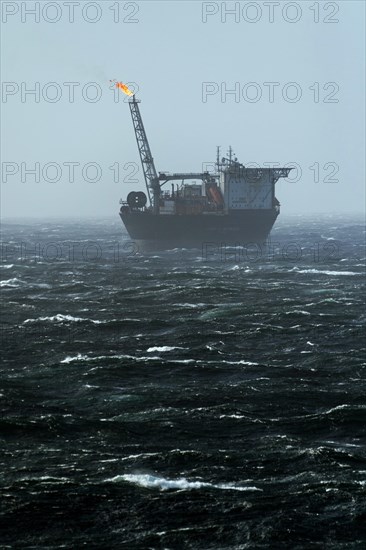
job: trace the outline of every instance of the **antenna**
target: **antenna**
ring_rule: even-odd
[[[229,146],[228,157],[230,164],[232,161],[232,155],[233,153],[232,148],[233,147]]]

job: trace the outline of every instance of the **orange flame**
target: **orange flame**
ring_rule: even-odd
[[[123,91],[126,95],[131,96],[135,95],[134,94],[134,92],[129,89],[127,85],[123,84],[122,82],[118,82],[115,80],[110,80],[110,82],[115,82],[115,86]]]

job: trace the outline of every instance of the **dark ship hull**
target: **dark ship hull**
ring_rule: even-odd
[[[130,238],[144,244],[149,244],[157,243],[162,246],[202,246],[206,243],[212,243],[218,245],[245,245],[251,243],[265,243],[278,215],[278,209],[272,209],[258,209],[234,211],[228,213],[186,214],[176,215],[154,214],[150,211],[131,211],[120,212],[120,216],[128,232]]]

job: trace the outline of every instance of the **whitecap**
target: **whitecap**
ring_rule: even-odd
[[[145,356],[139,357],[131,355],[125,354],[113,355],[91,356],[79,354],[76,356],[68,356],[60,362],[63,363],[69,363],[74,361],[78,361],[80,360],[93,362],[98,361],[109,359],[130,359],[139,362],[144,362],[157,360],[161,361],[161,358],[158,356]]]
[[[77,356],[68,356],[60,362],[66,364],[76,361],[86,360],[90,359],[87,357],[89,356],[83,355],[79,353]]]
[[[296,268],[290,271],[296,271],[297,273],[304,274],[319,274],[333,276],[353,276],[358,275],[360,274],[355,272],[349,271],[337,271],[325,270],[309,269],[305,269],[301,270]]]
[[[228,364],[236,364],[241,365],[239,364],[253,366],[258,365],[258,363],[244,360],[234,361],[230,361],[224,360],[221,362]]]
[[[346,410],[362,410],[366,409],[366,406],[362,405],[354,405],[346,404],[343,404],[339,405],[329,409],[323,413],[320,414],[331,414],[336,411],[348,409]]]
[[[178,346],[155,346],[147,349],[147,353],[156,352],[167,352],[172,351],[176,349],[185,349],[185,348]]]
[[[102,324],[106,322],[104,321],[94,320],[86,318],[75,317],[70,315],[57,314],[53,316],[49,316],[34,318],[26,319],[23,324],[39,322],[40,321],[44,322],[45,321],[56,322],[60,323],[65,322],[89,322],[95,324]]]
[[[153,453],[146,453],[132,454],[127,456],[120,459],[121,461],[125,461],[138,458],[144,458],[146,457],[159,455],[161,453],[155,452],[151,452]]]
[[[246,266],[241,266],[236,264],[232,267],[227,270],[230,271],[237,271],[239,270],[244,272],[245,273],[249,273],[253,270]]]
[[[307,311],[303,310],[291,310],[293,311],[289,311],[285,312],[286,315],[293,314],[312,315],[311,314],[311,313]]]
[[[229,418],[240,419],[247,418],[243,415],[239,415],[235,414],[227,415],[224,414],[219,416],[220,419],[225,418]]]
[[[44,475],[45,476],[33,476],[25,477],[21,478],[21,481],[36,481],[48,483],[71,483],[71,482],[68,478],[64,477],[60,477]]]
[[[203,303],[194,303],[196,304],[190,303],[174,303],[173,306],[178,307],[183,307],[195,309],[201,307],[203,307],[207,304]]]
[[[118,475],[112,478],[104,480],[107,482],[117,482],[126,481],[145,488],[155,488],[161,490],[191,490],[207,488],[226,490],[247,491],[263,491],[255,486],[239,486],[235,484],[213,484],[208,482],[196,481],[189,481],[185,478],[172,479],[168,479],[147,474],[125,474],[123,475]]]
[[[30,284],[27,282],[17,278],[11,278],[13,279],[4,280],[0,281],[0,287],[4,287],[17,288],[23,286],[33,287],[38,288],[44,288],[48,289],[52,288],[51,285],[44,283],[34,283]]]
[[[196,360],[192,359],[178,359],[176,360],[171,360],[167,362],[172,363],[187,364],[191,364],[196,362]]]
[[[11,287],[15,288],[20,286],[22,285],[26,285],[27,283],[17,278],[10,278],[12,279],[4,280],[0,281],[0,287]]]

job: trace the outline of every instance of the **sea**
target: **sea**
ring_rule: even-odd
[[[193,249],[143,250],[128,237],[118,217],[106,219],[5,220],[2,225],[0,434],[1,448],[0,548],[174,549],[364,549],[366,545],[366,397],[365,218],[361,215],[280,215],[265,248],[250,242],[228,246],[221,241],[204,243]]]

